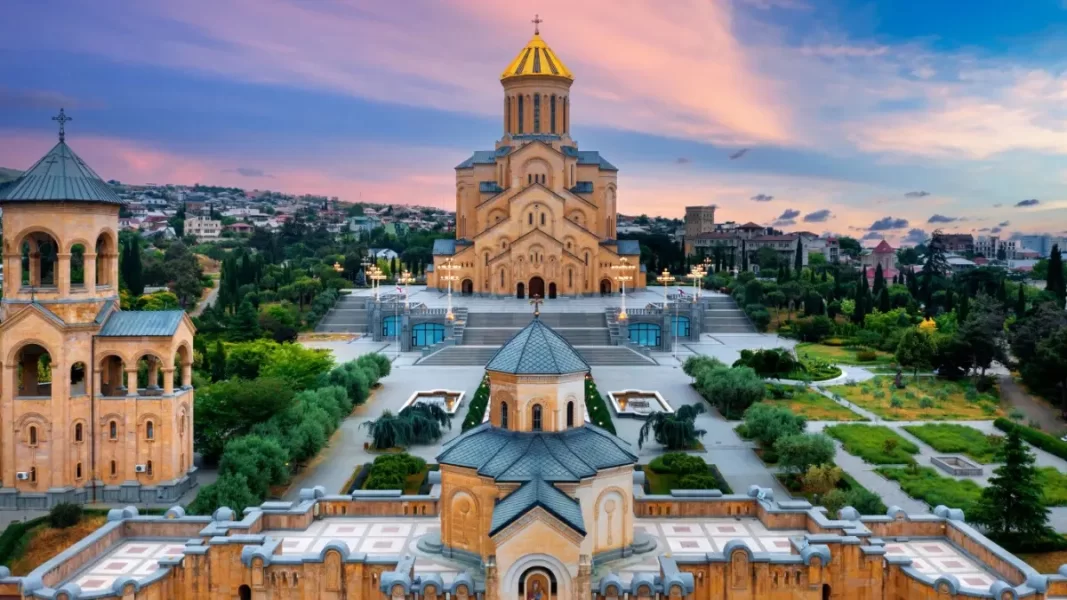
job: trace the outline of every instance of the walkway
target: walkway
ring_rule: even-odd
[[[1006,403],[1022,412],[1027,422],[1040,423],[1043,429],[1049,433],[1058,437],[1067,433],[1067,424],[1063,421],[1061,411],[1039,398],[1035,397],[1027,391],[1009,375],[1002,375],[998,380],[1002,402]]]

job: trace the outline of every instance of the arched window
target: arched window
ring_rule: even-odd
[[[38,442],[38,435],[37,426],[31,425],[28,430],[28,444],[32,447],[37,446]]]
[[[118,437],[117,432],[117,423],[114,419],[109,422],[109,440],[117,440]]]
[[[566,409],[566,419],[567,427],[574,427],[574,401],[568,401]]]
[[[533,174],[528,174],[528,185],[529,185],[533,183]]]
[[[37,482],[37,471],[36,467],[31,467],[29,471],[29,480],[32,484]]]
[[[500,272],[500,286],[503,287],[505,286],[505,271],[502,269]]]
[[[568,288],[574,287],[573,286],[573,272],[572,270],[568,270]]]
[[[532,213],[528,213],[528,224],[531,225],[533,224],[533,213],[531,212]]]
[[[505,131],[509,131],[511,124],[511,97],[507,97],[505,104]]]
[[[539,405],[535,405],[532,409],[532,424],[531,429],[534,431],[542,431],[542,407]]]
[[[534,133],[539,133],[541,129],[540,125],[541,109],[541,95],[535,95],[533,99],[534,101],[534,120],[533,124],[534,128]]]
[[[546,223],[546,218],[545,213],[542,212],[540,215],[540,222],[543,227]]]
[[[508,429],[508,406],[507,402],[500,402],[500,410],[501,416],[500,420],[502,429]]]
[[[658,347],[660,344],[661,331],[659,325],[651,323],[631,323],[628,329],[630,341],[636,344],[644,346]]]
[[[556,115],[556,97],[553,93],[550,100],[551,133],[555,134],[557,132]]]
[[[251,600],[252,596],[251,589],[248,585],[241,585],[239,588],[239,592],[238,596],[239,600]]]
[[[150,421],[146,421],[145,432],[145,438],[148,440],[154,440],[154,425],[153,421],[149,420]]]
[[[146,474],[148,477],[152,477],[153,473],[153,464],[151,460],[147,460],[149,461],[146,461]]]
[[[77,462],[76,467],[75,478],[79,480],[82,478],[82,462]]]
[[[110,463],[110,474],[113,478],[117,473],[117,465],[115,460],[111,460]]]
[[[74,437],[74,441],[79,443],[83,441],[83,426],[80,422],[75,425]]]
[[[522,134],[524,130],[524,97],[520,95],[518,98],[518,114],[517,133]]]
[[[585,254],[585,264],[588,265],[589,265],[590,258],[590,254],[589,251],[586,251]]]

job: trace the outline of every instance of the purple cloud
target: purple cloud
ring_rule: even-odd
[[[761,193],[750,198],[750,200],[760,202],[768,202],[773,200],[774,196]]]
[[[825,222],[832,216],[832,212],[828,209],[822,209],[807,214],[803,217],[803,221],[811,223],[814,222]]]
[[[928,223],[949,223],[959,220],[955,217],[950,217],[938,214],[935,214],[928,219]]]
[[[923,190],[914,191],[906,192],[903,196],[910,198],[920,198],[931,195],[929,194],[931,193]]]
[[[1040,203],[1038,199],[1027,199],[1020,201],[1015,204],[1016,207],[1030,207],[1038,205]]]
[[[872,223],[868,229],[871,231],[883,231],[906,228],[909,224],[908,220],[900,218],[895,218],[887,216]]]

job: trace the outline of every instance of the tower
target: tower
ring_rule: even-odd
[[[118,220],[122,199],[66,144],[64,126],[69,119],[61,109],[59,142],[16,180],[0,186],[3,232],[4,289],[0,318],[0,508],[44,508],[59,502],[165,502],[175,500],[196,483],[192,463],[192,323],[183,311],[127,312],[119,311]]]
[[[504,136],[547,134],[570,137],[569,95],[574,76],[539,35],[539,24],[543,21],[535,16],[535,34],[503,72],[500,80],[504,90]]]

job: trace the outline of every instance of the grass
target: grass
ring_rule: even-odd
[[[841,441],[848,453],[861,457],[870,464],[890,465],[914,464],[914,458],[910,456],[919,452],[918,446],[902,437],[888,427],[879,425],[850,425],[836,425],[825,428],[824,433]]]
[[[1041,484],[1043,490],[1045,503],[1048,506],[1063,506],[1067,505],[1067,475],[1059,471],[1054,467],[1038,467],[1038,478]]]
[[[906,388],[901,390],[896,389],[891,376],[881,375],[863,383],[829,386],[827,390],[887,420],[990,420],[1003,415],[999,405],[999,397],[995,391],[976,393],[968,382],[947,381],[933,377],[905,378]]]
[[[897,482],[905,493],[912,497],[925,502],[931,507],[939,505],[962,509],[965,514],[970,512],[981,493],[981,487],[972,480],[957,480],[940,476],[932,467],[879,467],[875,471],[887,478]]]
[[[13,575],[18,576],[26,575],[34,569],[102,526],[106,521],[106,515],[89,515],[83,517],[77,525],[64,529],[53,529],[46,521],[29,530],[24,536],[20,543],[21,547],[15,553],[9,566]]]
[[[833,346],[816,343],[801,343],[796,346],[795,350],[798,357],[802,360],[806,357],[814,358],[837,364],[869,366],[870,365],[888,365],[895,362],[895,357],[890,353],[874,350],[876,357],[874,361],[860,361],[857,356],[859,349],[845,346]]]
[[[794,390],[792,398],[774,399],[768,399],[763,402],[787,406],[793,413],[814,421],[861,421],[865,419],[856,413],[815,391],[804,389],[805,390]]]
[[[962,453],[983,464],[989,464],[995,462],[995,456],[1004,438],[996,435],[987,435],[969,426],[954,424],[932,423],[915,426],[904,426],[905,430],[929,445],[938,452],[951,453]]]

